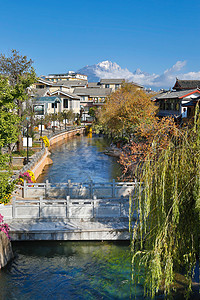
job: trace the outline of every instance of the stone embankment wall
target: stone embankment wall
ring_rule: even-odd
[[[51,146],[52,146],[57,143],[63,142],[65,139],[69,139],[75,136],[77,133],[82,134],[85,132],[85,128],[83,127],[81,128],[79,128],[68,131],[65,131],[55,135],[50,138],[49,137],[50,145]]]
[[[0,232],[0,269],[5,266],[6,266],[9,261],[13,258],[13,253],[11,244],[9,240],[4,232]]]
[[[85,129],[86,128],[79,128],[68,131],[65,131],[55,135],[49,138],[50,146],[50,147],[57,143],[62,142],[67,139],[74,137],[77,133],[83,134]],[[45,153],[41,156],[40,160],[32,167],[30,169],[34,174],[36,179],[38,178],[45,166],[46,165],[51,164],[54,162],[49,158],[50,152],[46,149],[45,148]]]

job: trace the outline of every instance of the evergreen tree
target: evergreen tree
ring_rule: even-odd
[[[37,80],[36,75],[34,70],[32,66],[33,60],[28,60],[26,56],[20,55],[18,51],[12,49],[11,54],[8,58],[4,54],[0,54],[0,74],[5,78],[9,78],[9,84],[13,87],[12,94],[17,105],[18,115],[22,119],[22,103],[28,100],[29,96],[28,95],[28,88]],[[20,134],[19,134],[17,143],[18,147],[18,151],[22,151],[22,139],[21,130],[19,130]]]
[[[6,202],[9,198],[8,196],[11,192],[14,187],[14,181],[13,184],[10,180],[11,171],[9,165],[9,161],[11,164],[11,148],[12,144],[18,140],[18,134],[20,122],[20,118],[18,116],[16,112],[16,106],[14,102],[14,96],[15,92],[13,87],[9,83],[7,78],[0,77],[0,150],[1,148],[0,155],[0,202]],[[9,155],[8,155],[3,152],[3,148],[4,150],[8,149]]]

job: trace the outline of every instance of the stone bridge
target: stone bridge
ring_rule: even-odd
[[[73,183],[69,181],[68,183],[50,184],[50,182],[29,184],[25,182],[23,189],[24,198],[20,198],[13,197],[11,205],[0,205],[0,212],[11,228],[10,234],[13,240],[129,240],[129,198],[134,191],[135,183],[131,182],[127,183],[121,182],[93,183],[95,182],[79,183]]]

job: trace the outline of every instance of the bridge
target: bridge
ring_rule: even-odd
[[[113,182],[97,183],[91,182],[79,183],[73,183],[69,181],[66,183],[50,183],[47,181],[44,183],[31,183],[24,182],[22,189],[22,198],[13,196],[12,205],[0,205],[0,212],[11,228],[10,234],[13,240],[129,240],[129,198],[133,193],[136,182]]]

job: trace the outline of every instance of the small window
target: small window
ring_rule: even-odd
[[[56,103],[52,103],[52,108],[57,108],[57,101]]]
[[[115,89],[118,89],[119,88],[119,84],[115,84]]]
[[[63,108],[68,108],[68,99],[64,98],[63,101]]]
[[[46,87],[43,85],[36,85],[36,88],[39,89],[44,89]]]
[[[33,106],[33,110],[35,114],[36,115],[44,115],[44,105],[35,105]]]
[[[109,84],[105,84],[105,88],[109,88],[111,86]]]

